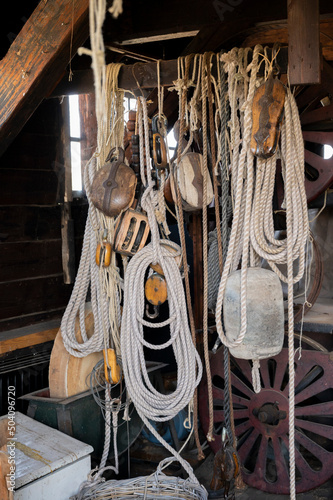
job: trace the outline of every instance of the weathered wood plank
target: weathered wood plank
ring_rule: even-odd
[[[57,0],[57,2],[41,1],[14,41],[5,57],[0,62],[0,155],[3,153],[42,101],[52,90],[56,84],[62,77],[69,62],[70,54],[74,55],[80,45],[84,43],[89,34],[88,16],[89,12],[89,0],[81,0],[77,3],[70,0]]]
[[[27,206],[0,206],[0,240],[7,243],[12,242],[21,242],[37,240],[58,239],[61,237],[60,225],[61,217],[61,211],[59,205],[51,207]]]
[[[157,63],[153,62],[146,62],[144,63],[136,63],[133,65],[125,65],[120,69],[118,83],[119,87],[125,90],[144,89],[153,89],[157,87]],[[52,97],[58,97],[62,95],[81,94],[90,94],[94,91],[92,70],[81,70],[76,71],[70,83],[66,78],[62,80],[52,93]],[[160,84],[164,87],[173,87],[175,81],[178,77],[177,60],[160,61]],[[277,58],[278,63],[282,73],[286,73],[287,69],[287,48],[281,48]],[[173,94],[177,95],[176,92],[166,94],[165,103],[169,96]],[[217,73],[215,64],[212,69],[212,74]],[[192,69],[192,64],[190,68],[190,74]]]
[[[0,283],[0,320],[7,319],[21,315],[27,315],[33,312],[34,314],[62,307],[66,307],[71,294],[72,286],[63,284],[63,276],[61,272],[61,275],[49,276],[39,278],[14,281],[7,283]]]
[[[97,124],[95,108],[95,96],[92,92],[91,94],[85,94],[79,95],[80,122],[82,134],[81,147],[81,159],[82,165],[86,165],[86,164],[92,156],[96,149],[97,145]]]
[[[319,26],[319,0],[288,0],[288,27],[289,43],[288,47],[289,69],[289,77],[291,85],[302,84],[319,84],[321,73],[320,69],[321,65],[320,49]]]
[[[35,345],[41,344],[50,341],[54,341],[55,338],[59,329],[60,328],[54,328],[52,329],[46,330],[14,338],[15,339],[1,340],[0,343],[0,355],[3,354]]]
[[[0,337],[2,337],[3,332],[14,329],[26,328],[27,326],[36,325],[42,322],[47,321],[53,321],[58,320],[59,324],[64,311],[67,304],[60,307],[54,309],[50,308],[46,311],[15,316],[7,319],[0,320]]]
[[[0,170],[1,199],[0,201],[1,205],[54,205],[58,202],[57,193],[59,179],[62,174],[61,169],[59,172],[44,170],[22,170],[11,168],[13,169],[4,169]]]
[[[62,272],[61,245],[61,240],[54,240],[50,241],[41,241],[18,243],[0,243],[0,281],[2,282],[29,278],[53,274],[58,274]]]

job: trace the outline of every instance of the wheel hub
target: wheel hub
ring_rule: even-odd
[[[231,375],[233,410],[238,453],[244,482],[250,486],[271,493],[288,495],[290,487],[289,472],[289,406],[288,402],[289,390],[289,364],[288,349],[283,349],[278,356],[260,361],[260,370],[262,390],[257,394],[253,391],[252,382],[251,361],[231,358]],[[295,442],[296,492],[301,493],[320,486],[331,477],[333,468],[333,365],[329,353],[303,349],[301,359],[295,358]],[[213,388],[214,420],[214,428],[215,440],[209,443],[215,454],[221,448],[221,431],[225,421],[224,410],[224,360],[222,347],[215,355],[211,355],[211,372]],[[209,426],[207,380],[203,378],[199,391],[199,405],[200,419],[204,432],[207,433]]]
[[[285,419],[287,415],[285,411],[280,411],[277,402],[273,403],[268,403],[263,405],[259,408],[254,408],[252,412],[254,416],[258,418],[261,423],[274,426],[278,425],[281,420]]]

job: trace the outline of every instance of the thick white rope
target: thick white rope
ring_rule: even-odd
[[[106,216],[95,208],[91,201],[91,186],[95,174],[104,163],[111,148],[122,146],[124,133],[123,92],[118,89],[117,82],[120,65],[111,65],[105,66],[104,45],[102,30],[106,9],[106,0],[90,0],[89,13],[91,50],[80,48],[78,53],[91,55],[95,89],[95,107],[97,122],[97,149],[93,157],[88,163],[84,172],[84,183],[89,205],[89,209],[84,238],[81,259],[72,294],[61,322],[61,333],[66,350],[75,357],[81,357],[113,347],[119,360],[121,355],[120,348],[120,316],[121,282],[115,259],[115,253],[111,254],[111,264],[107,267],[96,265],[96,249],[107,231],[107,242],[112,243],[114,230],[114,220]],[[118,412],[111,409],[109,386],[107,383],[106,392],[105,429],[105,442],[99,470],[104,469],[108,457],[111,440],[111,411],[113,422],[116,422]],[[85,324],[85,307],[89,286],[94,320],[94,334],[88,339]],[[118,471],[117,430],[113,425],[113,443],[116,466],[111,468],[117,475]],[[75,334],[76,317],[79,317],[82,342],[78,341]],[[115,17],[120,13],[114,13]]]
[[[288,337],[289,367],[289,451],[290,473],[290,496],[292,500],[296,499],[295,474],[294,410],[295,399],[294,338],[293,285],[301,279],[304,273],[305,247],[309,232],[307,206],[304,182],[304,147],[298,111],[294,97],[288,88],[284,107],[285,117],[281,133],[281,148],[280,155],[285,186],[285,203],[287,222],[287,234],[285,240],[278,240],[275,236],[272,211],[277,155],[266,161],[256,160],[255,184],[253,184],[253,162],[250,155],[248,132],[251,128],[249,111],[253,99],[254,85],[261,83],[255,79],[258,68],[258,55],[262,48],[258,45],[254,50],[252,62],[247,68],[244,63],[248,56],[243,49],[235,49],[222,57],[228,77],[231,112],[230,128],[232,191],[234,207],[234,215],[226,263],[221,279],[216,309],[217,330],[222,342],[229,347],[235,347],[241,343],[246,333],[246,293],[241,289],[241,326],[239,334],[235,341],[229,341],[223,331],[221,317],[226,281],[230,272],[238,266],[241,259],[242,267],[241,288],[245,283],[249,252],[251,261],[257,265],[258,259],[265,259],[280,279],[288,284]],[[256,358],[253,362],[253,383],[255,392],[260,391],[259,362]],[[287,264],[287,274],[283,273],[279,266]],[[298,269],[294,276],[294,264],[297,260]],[[249,79],[246,73],[252,65],[252,71]]]
[[[78,357],[83,357],[93,352],[113,347],[120,359],[120,314],[121,280],[116,266],[115,255],[111,254],[111,263],[109,267],[97,267],[95,260],[97,245],[102,242],[105,231],[107,231],[107,242],[112,243],[114,228],[114,220],[106,216],[95,208],[91,201],[90,191],[94,176],[97,170],[103,165],[111,147],[118,147],[122,145],[124,129],[123,104],[123,92],[118,89],[117,82],[120,65],[105,65],[104,46],[102,28],[105,17],[106,7],[106,0],[90,0],[89,12],[90,20],[90,36],[91,50],[80,48],[78,53],[91,55],[95,89],[95,107],[97,123],[97,149],[93,157],[88,163],[84,172],[84,183],[89,205],[89,209],[80,263],[73,290],[69,303],[62,319],[61,329],[64,346],[71,355]],[[94,334],[88,339],[85,326],[85,305],[90,284],[91,291],[92,312],[94,317]],[[80,326],[83,343],[78,341],[75,334],[75,322],[79,314]]]
[[[230,68],[229,82],[229,95],[231,110],[231,124],[232,140],[234,145],[231,163],[231,172],[234,189],[234,200],[233,219],[227,255],[222,274],[216,304],[216,325],[218,334],[222,342],[228,347],[234,347],[241,344],[245,336],[247,323],[246,318],[246,282],[249,248],[250,222],[252,203],[253,165],[253,156],[249,147],[252,127],[251,114],[251,107],[255,89],[259,52],[261,47],[256,46],[250,66],[251,74],[248,94],[244,106],[244,127],[241,148],[239,153],[240,137],[240,129],[241,125],[237,116],[237,100],[236,95],[239,91],[236,73],[235,48],[231,54],[222,54],[221,58],[227,60]],[[238,336],[234,341],[230,341],[224,334],[222,323],[222,307],[227,280],[231,271],[237,268],[241,255],[242,257],[241,286],[241,328]]]
[[[186,303],[181,274],[174,257],[175,253],[170,251],[168,247],[172,246],[180,251],[179,246],[167,240],[160,240],[157,222],[155,218],[156,194],[150,172],[151,168],[148,154],[146,158],[146,173],[144,164],[143,141],[147,152],[149,149],[148,118],[145,98],[140,98],[139,119],[141,178],[146,188],[142,197],[142,207],[147,212],[151,233],[151,242],[132,257],[127,267],[124,283],[124,299],[121,329],[121,345],[123,369],[126,386],[131,399],[136,407],[138,413],[149,430],[183,466],[192,481],[197,482],[192,469],[179,455],[158,433],[149,420],[160,422],[169,420],[176,416],[178,412],[189,404],[202,375],[202,367],[200,358],[193,344],[188,323]],[[144,287],[146,273],[151,263],[155,263],[160,262],[167,283],[169,314],[169,319],[161,323],[150,323],[144,319],[145,304]],[[163,349],[172,346],[177,366],[177,388],[170,394],[163,394],[155,389],[149,379],[144,356],[144,347],[156,350]],[[153,328],[159,328],[168,325],[170,329],[170,339],[161,345],[150,344],[144,338],[144,325]],[[142,118],[144,123],[144,131],[142,124]]]

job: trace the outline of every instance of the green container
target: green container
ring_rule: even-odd
[[[47,388],[22,396],[21,399],[29,401],[27,412],[28,416],[48,426],[56,429],[77,439],[82,442],[89,444],[94,448],[93,457],[97,459],[101,458],[104,446],[105,428],[105,422],[101,410],[90,391],[85,392],[65,399],[54,398],[50,398],[49,388]],[[130,417],[130,421],[123,420],[123,411],[119,411],[118,418],[117,444],[118,450],[118,455],[124,453],[140,434],[143,424],[132,403],[129,410]],[[114,458],[113,440],[113,436],[111,432],[111,439],[109,459]]]

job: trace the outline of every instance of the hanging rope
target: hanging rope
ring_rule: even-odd
[[[124,301],[121,328],[121,346],[124,376],[128,393],[145,425],[149,430],[182,465],[192,481],[198,483],[191,468],[179,455],[158,433],[150,421],[163,422],[171,419],[191,401],[202,374],[202,365],[191,338],[186,311],[186,305],[181,274],[174,258],[175,254],[169,250],[170,245],[180,252],[179,246],[167,240],[161,240],[155,215],[156,199],[155,183],[151,176],[151,168],[148,155],[146,155],[146,166],[144,162],[144,147],[149,152],[149,132],[147,108],[145,98],[140,98],[139,115],[138,119],[140,142],[140,167],[142,183],[146,188],[142,197],[142,207],[147,213],[151,234],[151,242],[132,257],[127,267],[124,284]],[[145,302],[144,291],[144,282],[147,270],[151,264],[158,262],[161,266],[167,283],[169,318],[161,323],[151,323],[144,319]],[[177,387],[172,394],[162,394],[155,389],[149,379],[144,358],[144,347],[156,350],[164,349],[171,345],[177,365]],[[170,339],[161,345],[150,344],[145,340],[143,327],[158,328],[169,325]]]
[[[281,147],[280,154],[285,185],[285,202],[287,221],[287,234],[284,240],[275,239],[272,209],[277,155],[265,161],[257,159],[254,177],[254,160],[249,147],[249,141],[251,129],[251,105],[255,88],[258,83],[257,74],[259,66],[262,62],[259,57],[263,52],[262,47],[256,46],[253,53],[251,63],[247,65],[248,49],[234,49],[230,52],[221,56],[228,74],[228,88],[231,112],[231,118],[229,123],[231,152],[231,181],[233,201],[233,220],[227,257],[221,279],[216,307],[216,318],[218,334],[226,347],[234,347],[242,343],[246,332],[246,270],[250,257],[250,266],[258,265],[259,259],[265,259],[269,265],[282,281],[288,283],[288,333],[289,365],[289,451],[290,473],[290,497],[296,499],[295,492],[294,395],[294,332],[293,285],[303,277],[305,244],[309,233],[306,196],[304,185],[304,148],[298,112],[294,97],[288,88],[284,107],[285,117],[281,132]],[[237,268],[241,261],[241,327],[237,338],[231,342],[224,334],[221,315],[226,282],[231,271]],[[255,392],[260,391],[259,360],[255,359],[253,363],[253,382]],[[279,267],[287,263],[287,274],[283,273]],[[298,261],[298,271],[294,273],[294,261]]]
[[[212,106],[211,83],[210,73],[211,55],[205,53],[203,57],[203,65],[201,91],[202,111],[203,154],[203,194],[202,223],[203,266],[203,333],[204,351],[205,365],[207,376],[208,407],[209,417],[209,428],[207,434],[207,440],[211,442],[215,440],[213,434],[214,417],[213,408],[213,399],[212,382],[210,366],[208,339],[208,270],[207,266],[208,262],[208,226],[207,203],[207,191],[208,161],[207,112],[207,94],[209,98],[209,108],[211,121],[213,119],[212,114]],[[215,138],[213,136],[214,146],[211,143],[211,147],[215,154]],[[222,268],[222,250],[221,248],[220,265]],[[214,153],[212,160],[215,161],[215,155]],[[210,85],[210,92],[207,90]]]
[[[184,274],[186,301],[192,339],[193,345],[196,346],[196,332],[191,297],[187,255],[182,200],[178,182],[175,182],[176,194],[176,210],[182,255]],[[178,79],[175,87],[178,91],[179,97],[179,138],[176,162],[177,166],[180,162],[184,152],[181,147],[185,129],[185,120],[187,104],[187,94],[190,65],[194,56],[190,55],[185,58],[185,70],[181,71],[183,59],[179,57],[178,64]],[[198,401],[197,390],[195,390],[193,401],[194,423],[194,432],[196,444],[198,451],[198,460],[205,458],[201,446],[199,436],[197,423],[198,407]]]
[[[104,164],[107,156],[112,147],[118,148],[123,145],[124,123],[123,102],[124,92],[118,88],[118,76],[121,65],[105,65],[104,48],[102,29],[106,11],[106,2],[102,0],[90,0],[89,11],[90,38],[91,50],[82,48],[77,52],[91,56],[95,89],[95,107],[97,123],[97,146],[96,151],[84,170],[84,183],[89,206],[81,258],[71,297],[62,319],[61,330],[64,346],[72,356],[81,357],[113,347],[119,361],[121,357],[120,346],[120,321],[121,281],[115,258],[115,253],[111,253],[111,264],[107,267],[96,265],[96,251],[98,244],[105,240],[110,244],[113,240],[114,228],[114,219],[107,217],[95,207],[91,201],[91,186],[95,174]],[[103,454],[101,459],[100,470],[104,469],[108,457],[111,440],[111,412],[113,423],[118,412],[113,408],[110,393],[111,385],[105,381],[106,397],[105,420],[105,438]],[[89,291],[94,321],[94,334],[88,339],[85,326],[85,305]],[[117,437],[114,429],[114,449],[116,466],[111,469],[118,473]],[[77,317],[79,317],[82,342],[77,341],[75,334],[75,325]],[[108,366],[108,356],[106,360]]]

